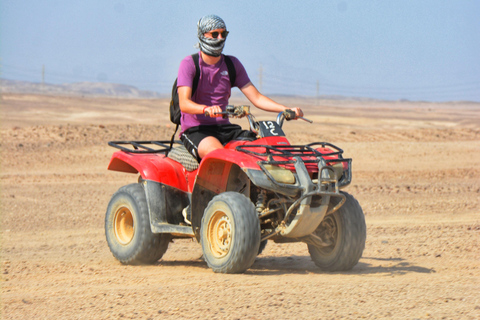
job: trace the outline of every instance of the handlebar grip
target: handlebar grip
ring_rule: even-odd
[[[214,113],[214,115],[222,115],[223,118],[228,118],[228,114],[225,112],[222,112],[218,113]],[[205,116],[209,117],[210,115],[211,114],[207,111],[205,111],[204,114]]]
[[[284,111],[285,119],[288,121],[296,119],[296,115],[295,111],[290,109],[287,109]]]

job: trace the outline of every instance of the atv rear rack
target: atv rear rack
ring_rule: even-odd
[[[168,153],[171,149],[171,145],[170,147],[171,141],[169,140],[163,140],[161,141],[112,141],[108,142],[108,145],[126,152],[138,154],[159,153]],[[183,145],[181,141],[174,141],[174,144],[179,144]],[[125,147],[129,145],[131,147]]]

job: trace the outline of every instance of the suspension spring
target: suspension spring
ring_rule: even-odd
[[[258,195],[256,205],[256,210],[258,215],[261,215],[264,210],[265,210],[267,199],[266,191],[265,190],[261,190],[261,191]]]

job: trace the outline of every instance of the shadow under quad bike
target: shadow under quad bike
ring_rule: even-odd
[[[256,138],[231,141],[224,148],[210,152],[199,164],[177,140],[173,145],[170,141],[110,141],[109,145],[119,149],[112,156],[108,170],[139,174],[138,182],[124,186],[113,195],[106,212],[105,227],[107,241],[113,255],[123,264],[147,264],[157,262],[166,251],[173,238],[195,238],[202,246],[204,260],[214,272],[231,273],[242,273],[252,266],[256,257],[265,247],[268,239],[277,243],[296,242],[306,242],[312,259],[319,268],[326,271],[343,271],[352,269],[362,256],[366,239],[366,226],[363,212],[358,202],[349,194],[338,190],[351,183],[351,159],[343,158],[341,149],[329,143],[317,142],[306,145],[290,145],[282,129],[283,122],[294,118],[295,114],[291,109],[278,114],[276,121],[256,121],[248,106],[228,106],[224,117],[246,117]]]

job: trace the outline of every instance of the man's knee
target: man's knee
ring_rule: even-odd
[[[204,158],[208,153],[213,151],[217,149],[222,149],[223,147],[219,140],[214,137],[209,136],[211,137],[207,137],[201,141],[198,147],[198,151],[200,158]]]

